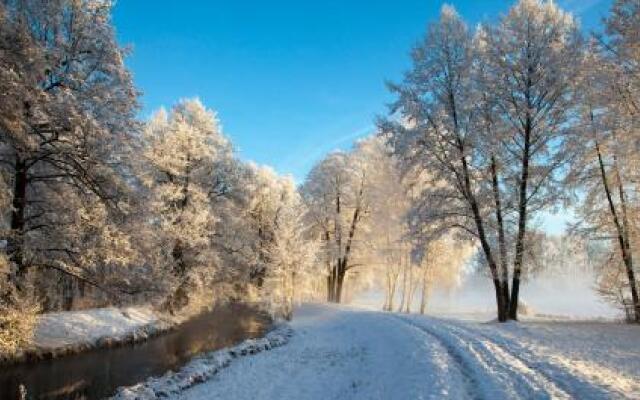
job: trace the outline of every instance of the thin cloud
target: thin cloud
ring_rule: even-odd
[[[606,0],[565,0],[560,2],[561,6],[566,9],[577,15],[583,14],[591,9]]]
[[[337,150],[344,149],[347,145],[351,145],[355,140],[371,134],[375,131],[375,126],[370,124],[327,143],[321,143],[314,146],[308,151],[299,152],[293,159],[288,159],[277,169],[281,171],[286,169],[286,172],[293,174],[297,183],[304,179],[304,176],[298,176],[298,174],[305,174],[311,166],[323,156]]]

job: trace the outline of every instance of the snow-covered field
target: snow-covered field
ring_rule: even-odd
[[[503,324],[460,321],[430,317],[400,315],[327,305],[306,305],[297,310],[292,326],[294,334],[287,345],[251,356],[237,359],[208,380],[173,397],[184,400],[221,399],[435,399],[447,398],[462,399],[568,398],[583,399],[640,398],[640,327],[607,322],[532,322]]]

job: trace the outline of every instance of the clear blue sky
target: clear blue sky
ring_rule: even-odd
[[[443,1],[429,0],[329,0],[323,1],[283,0],[263,1],[197,0],[187,1],[165,0],[148,1],[120,0],[115,7],[114,20],[120,42],[133,46],[133,54],[127,61],[142,92],[143,118],[162,105],[169,107],[181,98],[199,96],[207,106],[218,112],[226,134],[231,137],[241,157],[272,166],[280,173],[289,173],[301,181],[315,161],[334,148],[348,148],[355,138],[371,133],[374,116],[383,113],[390,98],[384,84],[385,80],[397,80],[409,64],[408,52],[424,32],[427,23],[437,17]],[[470,24],[495,17],[506,10],[512,2],[505,0],[461,0],[450,1]],[[558,0],[559,4],[577,13],[587,28],[593,27],[609,7],[610,0]]]

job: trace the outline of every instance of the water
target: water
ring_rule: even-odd
[[[139,344],[129,345],[120,347],[99,349],[51,360],[45,360],[34,363],[3,367],[0,371],[0,400],[10,400],[19,398],[19,384],[26,386],[28,399],[74,399],[100,399],[113,395],[117,387],[133,385],[151,376],[159,376],[170,370],[176,370],[198,354],[233,345],[246,339],[262,336],[270,325],[271,321],[268,315],[251,306],[238,304],[232,304],[218,307],[180,326],[176,329]]]

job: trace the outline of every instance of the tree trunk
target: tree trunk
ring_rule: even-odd
[[[338,272],[336,283],[335,294],[335,302],[337,303],[341,303],[342,299],[343,283],[344,283],[345,273],[345,268],[346,267],[343,266],[339,267]]]
[[[495,156],[491,156],[491,162],[492,182],[496,217],[498,228],[498,239],[500,258],[500,269],[499,274],[500,288],[499,286],[501,300],[503,305],[502,313],[506,314],[499,320],[505,319],[509,311],[509,292],[508,273],[504,225],[502,213],[502,208],[499,183],[499,179],[497,169],[497,164]]]
[[[459,133],[459,128],[455,95],[453,90],[450,85],[448,92],[451,110],[451,114],[454,125],[454,131],[456,135],[456,146],[459,152],[459,157],[462,167],[462,182],[458,181],[462,186],[462,192],[472,212],[474,221],[476,228],[478,237],[491,273],[493,278],[496,291],[496,297],[498,313],[498,318],[500,322],[506,321],[505,314],[505,305],[502,300],[501,291],[501,286],[499,282],[497,267],[484,229],[484,225],[478,204],[471,186],[471,180],[469,168],[465,153],[465,145]]]
[[[405,307],[407,288],[407,273],[404,262],[403,263],[402,258],[401,256],[400,260],[402,271],[402,291],[400,304],[398,310],[398,312],[402,312],[404,307]]]
[[[348,267],[348,262],[357,226],[360,216],[360,206],[357,206],[354,211],[350,228],[343,256],[339,258],[338,265],[337,274],[335,302],[340,303],[342,299],[342,291],[344,280]],[[363,187],[360,188],[359,196],[362,196],[363,191]]]
[[[411,313],[411,307],[413,299],[413,295],[415,287],[414,283],[413,270],[409,254],[407,254],[406,261],[406,267],[409,273],[408,280],[408,291],[407,300],[405,306],[405,313]]]
[[[428,287],[426,283],[426,279],[425,281],[423,281],[421,297],[420,310],[420,314],[424,315],[426,310],[427,302],[429,293],[428,292]]]
[[[382,311],[386,311],[388,306],[389,298],[389,283],[387,280],[385,287],[385,295]]]
[[[425,262],[423,267],[424,269],[422,275],[422,284],[420,310],[420,314],[425,314],[429,293],[429,284],[428,279],[429,267],[428,262]]]
[[[395,275],[393,277],[393,281],[391,287],[389,300],[389,304],[388,311],[392,311],[393,309],[395,298],[395,294],[397,290],[397,281],[398,277],[399,276]]]
[[[327,279],[328,283],[328,302],[337,302],[337,291],[338,275],[337,271],[339,266],[335,265],[331,269],[330,275]]]
[[[341,205],[341,194],[339,189],[336,194],[336,213],[334,219],[334,235],[336,243],[337,253],[335,264],[333,268],[332,285],[332,302],[339,303],[340,301],[338,293],[338,282],[340,273],[339,272],[342,260],[342,230],[341,217],[340,217],[342,208]]]
[[[325,259],[327,273],[326,286],[326,299],[328,303],[333,301],[332,291],[333,293],[333,282],[332,278],[333,268],[331,267],[330,244],[330,233],[327,227],[324,234],[325,245],[326,244],[325,250],[326,260]],[[328,219],[326,219],[325,222],[328,227]]]
[[[163,305],[163,309],[167,311],[172,315],[174,315],[189,304],[189,289],[190,283],[189,279],[184,279],[179,285],[175,291],[168,296]]]
[[[27,200],[27,191],[28,179],[26,162],[18,156],[15,163],[14,182],[14,187],[12,203],[11,221],[10,226],[11,230],[11,234],[8,246],[10,260],[15,264],[17,268],[15,280],[15,285],[18,290],[24,289],[24,284],[23,280],[25,277],[27,268],[24,262],[24,241],[25,215]]]
[[[461,143],[459,143],[460,156],[463,172],[464,195],[468,202],[474,219],[479,240],[493,279],[496,296],[498,320],[503,323],[507,320],[506,305],[502,297],[502,286],[498,274],[497,265],[495,261],[491,247],[487,239],[482,216],[474,194],[471,189],[471,185],[470,174],[466,158],[464,155],[464,149]]]
[[[620,221],[617,210],[614,204],[609,184],[600,147],[596,139],[595,145],[603,187],[605,192],[614,224],[616,228],[617,235],[619,246],[629,282],[634,311],[634,318],[636,322],[640,322],[640,304],[633,266],[632,256],[629,245],[625,237],[625,233]],[[623,191],[621,195],[623,196]]]
[[[71,311],[73,306],[74,298],[74,288],[73,281],[71,277],[67,275],[62,275],[61,279],[62,293],[62,311]]]
[[[524,253],[524,243],[526,231],[528,200],[527,196],[529,172],[530,142],[532,127],[531,117],[527,116],[525,123],[524,142],[522,164],[522,168],[519,186],[518,219],[518,229],[516,241],[514,264],[513,279],[511,294],[511,298],[508,311],[509,319],[517,320],[520,282]]]
[[[397,283],[398,275],[393,272],[387,272],[387,301],[385,311],[393,311],[394,302]],[[392,262],[394,261],[389,261]]]
[[[634,311],[635,319],[636,322],[640,322],[640,300],[639,298],[633,263],[633,253],[630,247],[630,231],[631,227],[629,223],[627,211],[627,204],[626,197],[619,168],[617,162],[617,158],[614,153],[614,165],[618,186],[619,199],[622,213],[622,219],[625,249],[625,253],[628,260],[625,264],[627,274],[630,286]]]
[[[184,261],[183,247],[181,241],[177,240],[172,251],[172,256],[174,260],[174,266],[173,273],[180,283],[174,291],[168,295],[163,304],[163,309],[168,311],[172,315],[184,308],[189,302],[189,291],[188,287],[190,282],[186,271],[187,267]]]
[[[394,270],[392,266],[396,263],[393,256],[393,251],[391,248],[391,243],[389,235],[387,233],[386,247],[387,254],[385,259],[386,263],[386,268],[385,272],[386,276],[386,296],[385,302],[384,311],[393,311],[393,307],[398,276],[395,269]]]
[[[326,298],[327,302],[332,302],[333,300],[332,292],[333,290],[333,286],[331,272],[326,278]]]
[[[285,288],[284,292],[286,293],[285,297],[284,310],[284,317],[286,321],[291,321],[293,316],[293,307],[295,300],[295,272],[291,272],[290,275],[285,274],[285,276],[283,279],[285,284]]]

